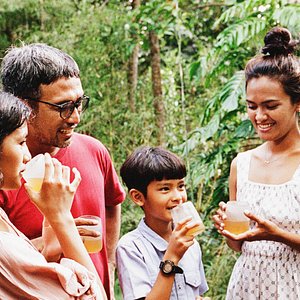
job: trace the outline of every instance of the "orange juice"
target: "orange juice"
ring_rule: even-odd
[[[238,221],[224,220],[224,229],[230,232],[231,233],[235,234],[239,234],[244,232],[248,230],[249,230],[249,221]]]
[[[27,181],[27,182],[32,189],[33,190],[37,192],[38,192],[42,189],[41,188],[43,182],[43,178],[29,178],[25,180]]]
[[[203,224],[197,226],[193,228],[192,228],[189,230],[188,231],[186,234],[186,235],[191,236],[195,236],[201,233],[205,230],[205,228]]]
[[[95,253],[99,252],[102,248],[102,237],[100,236],[98,237],[84,237],[84,243],[86,250],[87,248],[88,253]]]

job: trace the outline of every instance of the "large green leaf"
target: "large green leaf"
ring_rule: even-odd
[[[243,96],[245,94],[244,89],[245,91],[245,84],[244,73],[243,71],[239,71],[235,73],[235,74],[228,82],[224,87],[220,97],[222,102],[222,108],[225,112],[229,112],[237,109],[238,108],[238,104],[239,98]]]
[[[299,35],[300,29],[300,4],[294,4],[296,5],[291,5],[281,8],[279,8],[275,10],[273,15],[273,19],[283,26],[288,28],[291,32],[291,33],[297,37]]]

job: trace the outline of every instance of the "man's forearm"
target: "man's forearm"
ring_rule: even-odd
[[[107,244],[108,262],[110,282],[110,290],[111,300],[115,299],[114,295],[114,291],[115,267],[116,263],[115,262],[116,258],[115,256],[117,243],[119,239],[120,234],[121,216],[121,206],[119,203],[119,205],[111,207],[106,207],[106,226]]]
[[[115,263],[115,255],[117,243],[119,239],[120,234],[121,216],[121,206],[120,204],[116,206],[107,206],[106,209],[106,229],[107,243],[107,247],[108,261],[112,263]]]

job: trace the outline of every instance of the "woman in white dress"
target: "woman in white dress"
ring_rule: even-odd
[[[251,219],[251,229],[236,236],[223,229],[226,216],[226,203],[220,202],[218,211],[214,216],[215,225],[219,232],[227,238],[227,243],[233,250],[242,252],[234,267],[227,290],[227,300],[241,300],[258,299],[273,300],[300,299],[300,134],[298,122],[298,114],[300,110],[300,60],[294,53],[298,42],[292,40],[291,34],[287,29],[276,27],[267,33],[264,40],[265,44],[262,50],[262,54],[255,57],[249,61],[245,68],[247,113],[259,137],[266,142],[256,148],[239,154],[232,162],[229,183],[230,200],[243,201],[248,202],[249,211],[244,214]]]
[[[96,299],[103,300],[107,299],[104,289],[96,270],[83,244],[70,211],[74,195],[81,179],[78,171],[73,169],[74,179],[70,184],[70,172],[69,168],[61,165],[58,160],[52,159],[49,154],[45,154],[45,175],[40,193],[33,191],[25,183],[25,188],[31,199],[44,215],[59,241],[64,257],[59,263],[49,263],[45,258],[35,247],[9,220],[4,211],[0,207],[0,299],[42,299],[46,300],[81,299]],[[30,115],[30,109],[19,99],[8,93],[0,92],[0,189],[15,189],[20,187],[22,175],[26,164],[31,157],[26,144],[27,130],[27,120]]]

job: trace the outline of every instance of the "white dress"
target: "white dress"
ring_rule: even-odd
[[[235,265],[228,286],[226,300],[284,300],[289,299],[296,300],[300,300],[300,252],[282,243],[278,242],[262,240],[253,242],[244,242],[242,248],[242,253]],[[300,165],[290,181],[285,183],[276,185],[257,183],[248,180],[250,163],[252,150],[239,154],[237,158],[237,201],[245,201],[249,203],[251,212],[272,221],[281,228],[294,233],[300,234]],[[254,222],[250,226],[255,226]]]

